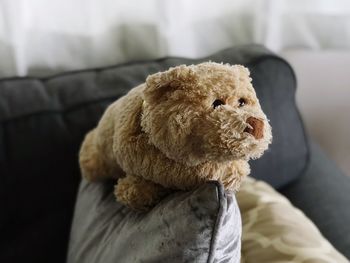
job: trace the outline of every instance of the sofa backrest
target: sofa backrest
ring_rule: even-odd
[[[308,149],[304,129],[295,105],[295,96],[296,80],[290,65],[261,46],[243,46],[224,50],[206,58],[199,59],[167,58],[150,61],[130,63],[110,67],[66,73],[48,78],[18,78],[4,79],[0,81],[0,204],[1,208],[0,221],[0,262],[14,262],[21,259],[31,262],[64,262],[75,197],[80,178],[78,163],[78,152],[85,133],[94,127],[108,105],[138,84],[143,82],[148,74],[164,70],[172,66],[182,64],[194,64],[208,60],[233,64],[244,64],[250,69],[254,85],[263,109],[271,121],[274,139],[269,151],[260,159],[252,162],[252,176],[266,181],[277,188],[284,186],[295,179],[303,172],[308,158]]]

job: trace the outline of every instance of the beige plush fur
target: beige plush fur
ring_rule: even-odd
[[[271,141],[271,128],[265,115],[262,111],[251,82],[248,69],[240,65],[232,65],[208,62],[197,65],[187,66],[183,65],[149,76],[146,81],[109,106],[96,128],[87,134],[80,151],[80,165],[83,176],[88,180],[92,181],[115,176],[122,170],[125,176],[119,179],[115,189],[117,200],[137,210],[147,210],[156,204],[171,189],[189,190],[209,180],[218,180],[229,190],[235,190],[239,187],[241,179],[250,172],[248,159],[260,157]]]

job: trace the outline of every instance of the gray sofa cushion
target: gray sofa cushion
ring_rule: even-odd
[[[0,224],[0,262],[14,262],[26,260],[26,262],[62,262],[66,252],[70,225],[76,193],[80,179],[80,174],[77,159],[79,148],[84,135],[96,125],[104,110],[111,102],[124,94],[134,86],[144,81],[147,75],[183,63],[189,64],[209,60],[234,64],[238,63],[248,66],[251,70],[254,84],[264,110],[271,121],[274,139],[270,149],[262,158],[252,163],[252,176],[266,181],[278,188],[287,184],[297,178],[302,172],[307,161],[308,151],[302,125],[294,103],[295,81],[293,71],[287,63],[264,48],[252,45],[227,49],[205,58],[196,60],[180,58],[167,58],[150,61],[130,63],[111,67],[72,72],[46,78],[11,78],[0,80],[0,205],[1,209]]]
[[[123,263],[142,262],[146,263],[161,262],[173,263],[184,262],[240,262],[241,217],[234,195],[224,193],[222,186],[215,182],[204,185],[196,190],[189,192],[178,192],[169,196],[148,213],[137,213],[116,202],[113,193],[113,183],[88,183],[83,179],[79,192],[72,229],[68,258],[68,263],[110,263],[118,262]]]

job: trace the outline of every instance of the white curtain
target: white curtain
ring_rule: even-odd
[[[192,57],[200,57],[230,46],[248,43],[261,43],[275,51],[293,48],[324,49],[350,49],[350,0],[176,0],[14,0],[0,0],[0,77],[16,75],[37,75],[82,68],[103,66],[133,60],[139,60],[160,57],[168,55]]]

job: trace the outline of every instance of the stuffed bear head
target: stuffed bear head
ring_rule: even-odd
[[[155,146],[169,158],[187,165],[193,166],[206,162],[221,162],[242,159],[247,160],[260,157],[272,141],[271,128],[266,116],[262,110],[251,82],[249,70],[243,66],[207,62],[201,64],[187,66],[183,65],[171,68],[167,71],[154,74],[147,78],[143,94],[143,106],[141,124],[143,131],[148,135],[149,143]]]

